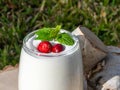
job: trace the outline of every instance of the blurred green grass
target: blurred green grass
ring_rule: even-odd
[[[19,62],[19,58],[20,52],[22,45],[22,41],[25,35],[30,32],[34,30],[45,26],[46,27],[54,27],[59,24],[61,24],[64,29],[71,31],[75,29],[78,25],[82,25],[87,27],[91,30],[107,45],[117,45],[120,41],[120,1],[118,0],[67,0],[28,0],[30,1],[24,0],[0,0],[0,69],[7,65],[14,65]]]

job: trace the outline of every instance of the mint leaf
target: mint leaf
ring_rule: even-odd
[[[59,43],[71,46],[72,45],[74,44],[74,40],[73,39],[69,34],[65,33],[60,33],[62,34],[58,34],[56,39]]]
[[[61,28],[61,26],[59,25],[57,26],[55,27],[57,28],[43,28],[38,30],[35,34],[37,35],[36,39],[39,40],[48,40],[49,41],[55,39]]]
[[[51,38],[50,37],[51,28],[41,28],[43,29],[39,29],[35,34],[37,35],[36,40],[48,40],[48,41],[53,39]]]

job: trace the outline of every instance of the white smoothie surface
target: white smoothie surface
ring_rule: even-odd
[[[74,44],[72,46],[61,44],[64,46],[64,50],[58,53],[52,53],[54,52],[48,53],[43,53],[38,51],[37,48],[39,44],[41,41],[42,40],[35,40],[36,36],[37,35],[35,35],[30,38],[29,39],[28,41],[27,39],[26,46],[26,47],[33,51],[40,53],[37,55],[47,55],[45,56],[49,55],[47,56],[51,55],[54,56],[64,54],[62,53],[66,54],[64,53],[71,53],[69,51],[75,47],[77,43],[77,41],[76,37],[70,34],[74,41]],[[49,41],[52,45],[56,44],[60,44],[60,43],[54,40],[53,41]]]

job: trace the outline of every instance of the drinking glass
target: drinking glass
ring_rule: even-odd
[[[19,90],[83,90],[83,66],[81,52],[78,38],[73,35],[71,36],[74,38],[75,42],[75,44],[71,49],[64,52],[52,54],[47,54],[38,52],[32,44],[31,41],[32,43],[35,37],[35,32],[37,31],[33,31],[26,36],[23,41],[23,46],[21,52],[20,58],[19,73],[19,86],[18,84]]]

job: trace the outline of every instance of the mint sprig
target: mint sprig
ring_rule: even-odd
[[[62,34],[58,34],[56,39],[59,43],[71,46],[72,45],[74,44],[74,41],[72,37],[67,33],[60,33]]]
[[[37,35],[36,40],[40,40],[44,41],[45,40],[50,41],[54,39],[55,40],[62,44],[69,45],[69,46],[74,44],[74,41],[72,37],[67,33],[59,33],[61,29],[61,26],[59,25],[57,25],[56,28],[46,28],[46,27],[38,30],[35,34]]]
[[[37,35],[36,40],[48,40],[48,41],[52,40],[57,37],[57,35],[59,32],[61,28],[61,26],[59,25],[57,25],[56,28],[43,28],[38,30],[35,34]]]

